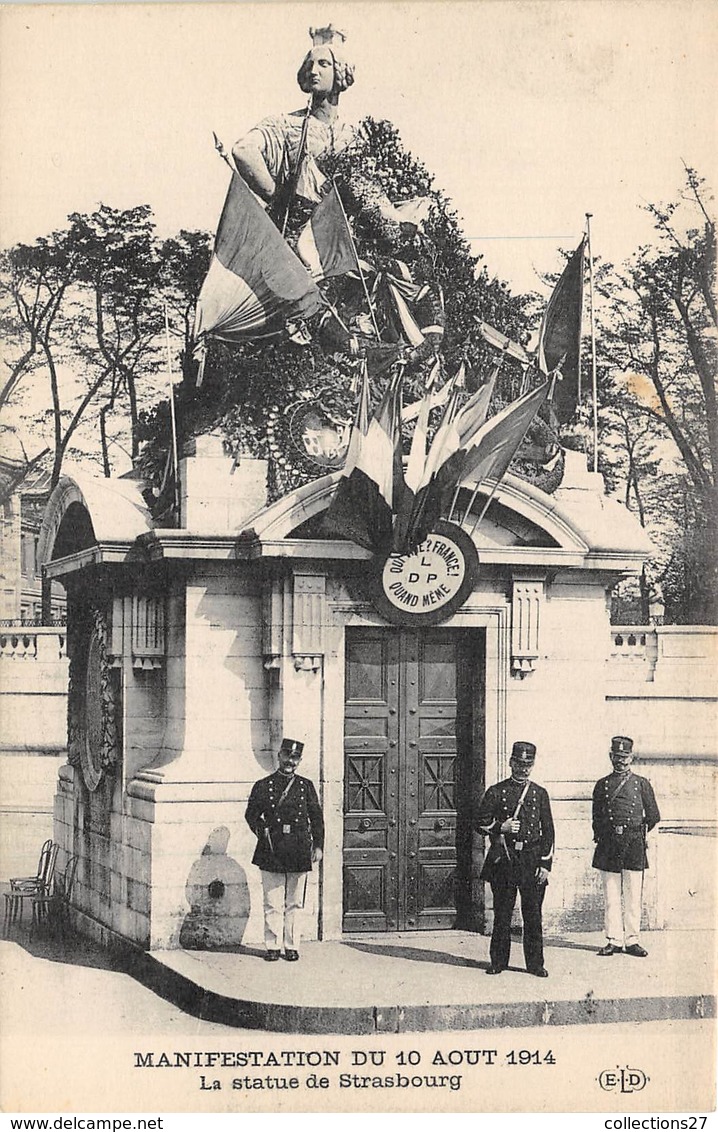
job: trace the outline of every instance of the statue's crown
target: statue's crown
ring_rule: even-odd
[[[336,28],[330,23],[327,27],[317,28],[309,27],[309,33],[314,47],[326,45],[333,45],[341,47],[346,40],[346,34],[342,31]]]

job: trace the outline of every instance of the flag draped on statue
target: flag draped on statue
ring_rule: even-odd
[[[402,368],[398,367],[392,376],[382,399],[364,434],[359,437],[353,458],[356,462],[340,480],[333,498],[325,514],[322,526],[326,534],[346,538],[376,553],[388,552],[391,540],[393,515],[401,495],[402,483],[400,414],[401,407]]]
[[[208,335],[230,342],[274,336],[284,331],[287,320],[310,317],[322,307],[321,295],[316,285],[240,176],[234,172],[219,224],[212,260],[197,301],[194,330],[195,356],[202,362]]]
[[[316,207],[308,224],[302,229],[297,242],[297,254],[309,270],[314,279],[323,279],[357,270],[357,263],[341,202],[336,186],[332,185],[331,189]]]
[[[580,397],[580,350],[583,297],[585,237],[567,263],[550,298],[540,327],[537,354],[539,368],[545,374],[550,374],[557,368],[561,371],[553,395],[554,410],[559,422],[564,423],[573,416]]]

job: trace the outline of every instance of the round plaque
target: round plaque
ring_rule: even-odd
[[[301,402],[291,410],[289,421],[289,435],[297,453],[318,467],[331,470],[341,468],[346,456],[351,430],[351,423],[338,420],[329,415],[319,400]]]
[[[464,530],[453,524],[441,520],[416,550],[408,555],[393,554],[377,564],[372,597],[377,608],[387,620],[402,625],[436,624],[445,620],[463,605],[474,585],[478,567],[478,556],[473,542]]]

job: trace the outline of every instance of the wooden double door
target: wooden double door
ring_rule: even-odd
[[[473,848],[471,813],[483,787],[485,637],[481,630],[428,629],[413,631],[395,629],[347,630],[345,694],[343,895],[343,926],[345,931],[394,931],[476,926],[484,912],[476,903],[482,887],[476,881],[479,866]]]

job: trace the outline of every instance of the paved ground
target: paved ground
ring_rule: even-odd
[[[0,942],[0,999],[2,1003],[2,1030],[5,1035],[23,1036],[37,1033],[92,1036],[132,1034],[137,1031],[139,1019],[145,1031],[161,1034],[225,1034],[233,1032],[230,1026],[194,1018],[144,985],[92,943],[74,938],[65,945],[43,938],[31,944],[23,932]]]
[[[583,1025],[558,1025],[555,1017],[534,1025],[417,1034],[375,1033],[371,1036],[301,1033],[264,1033],[213,1022],[183,1010],[142,983],[97,946],[75,937],[63,943],[42,937],[31,943],[24,931],[0,942],[0,993],[4,1007],[0,1043],[0,1108],[10,1112],[84,1111],[189,1112],[315,1110],[316,1096],[306,1090],[289,1098],[275,1093],[244,1094],[231,1088],[231,1079],[247,1070],[209,1071],[222,1080],[223,1090],[209,1093],[200,1087],[200,1070],[158,1071],[137,1068],[137,1051],[211,1050],[341,1049],[342,1067],[352,1064],[350,1050],[384,1049],[393,1073],[402,1049],[422,1050],[422,1072],[430,1072],[435,1051],[496,1048],[501,1063],[493,1070],[457,1068],[463,1075],[460,1092],[444,1089],[439,1095],[334,1089],[326,1099],[331,1111],[438,1109],[442,1111],[627,1111],[706,1110],[713,1104],[714,1020],[699,1017],[599,1024],[586,1012]],[[643,994],[662,986],[663,997],[711,986],[712,945],[709,937],[689,932],[647,935],[652,957],[644,962],[616,956],[605,969],[593,949],[600,941],[581,937],[551,942],[547,950],[550,979],[534,980],[518,969],[493,979],[483,973],[487,940],[461,933],[354,940],[333,944],[305,944],[300,964],[265,964],[257,953],[173,953],[176,963],[237,994],[249,991],[259,998],[368,1002],[384,989],[395,1003],[415,990],[423,1003],[457,1001],[471,988],[475,997],[509,1006],[531,992],[545,1011],[549,984],[556,999],[573,988],[595,990],[588,1003],[606,991],[606,983]],[[629,1096],[603,1092],[597,1083],[601,1070],[619,1065],[635,1066],[648,1076],[644,1092]],[[510,1068],[510,1050],[551,1050],[555,1063]]]
[[[304,944],[299,964],[267,964],[257,949],[240,948],[233,952],[155,952],[143,977],[189,1008],[230,1023],[287,1031],[372,1033],[443,1029],[471,1029],[485,1026],[583,1023],[713,1016],[715,1012],[715,935],[708,932],[654,932],[643,937],[650,956],[642,960],[623,954],[604,959],[596,954],[604,939],[599,935],[574,934],[547,940],[545,950],[549,979],[537,979],[523,970],[520,943],[513,942],[513,966],[498,977],[487,977],[488,939],[472,933],[449,932],[357,937]]]

